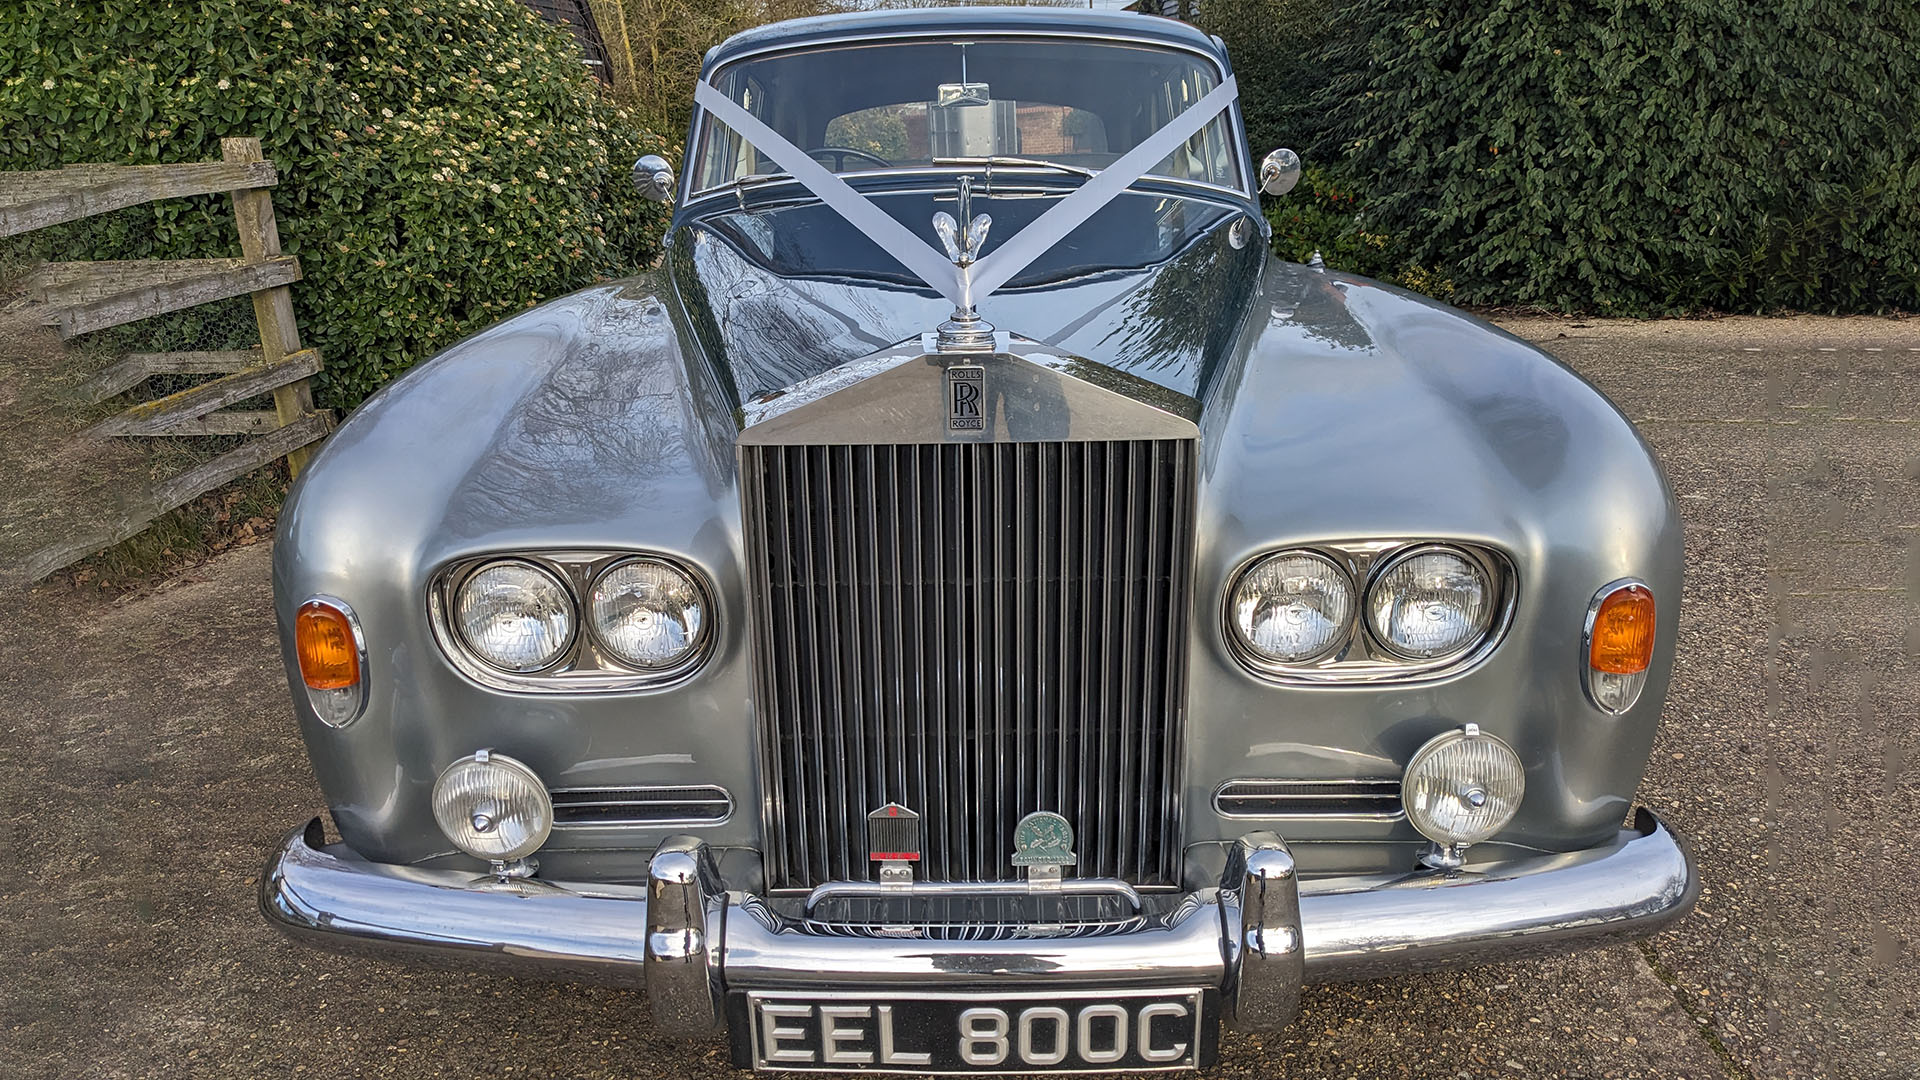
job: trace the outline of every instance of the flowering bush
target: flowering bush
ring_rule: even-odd
[[[257,135],[282,174],[273,196],[284,248],[300,257],[306,279],[293,290],[303,334],[327,359],[320,387],[324,403],[346,407],[448,342],[534,302],[652,262],[665,212],[633,191],[627,173],[636,156],[668,152],[666,141],[637,127],[587,76],[574,41],[516,0],[392,0],[338,5],[296,0],[12,0],[0,27],[0,166],[26,170],[82,162],[136,164],[219,159],[222,136]],[[39,245],[65,259],[184,258],[237,253],[237,237],[224,196],[161,202],[37,234]]]

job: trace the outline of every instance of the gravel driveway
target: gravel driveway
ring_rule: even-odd
[[[1539,320],[1508,325],[1552,349],[1619,401],[1662,455],[1688,521],[1688,572],[1678,674],[1643,795],[1691,839],[1707,881],[1697,913],[1653,940],[1543,961],[1309,991],[1300,1023],[1281,1037],[1227,1036],[1218,1075],[1260,1077],[1915,1077],[1920,1071],[1920,906],[1913,832],[1920,803],[1920,321],[1734,320],[1627,324]],[[356,963],[297,947],[271,932],[254,911],[254,888],[266,848],[322,805],[290,714],[273,638],[266,545],[238,550],[140,595],[111,601],[50,587],[0,600],[0,927],[0,1077],[291,1076],[735,1077],[720,1046],[684,1046],[649,1034],[635,993]]]

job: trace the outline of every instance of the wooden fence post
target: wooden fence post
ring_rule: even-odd
[[[303,350],[288,285],[281,285],[251,294],[262,345],[262,361],[269,366],[276,365],[286,356]],[[233,190],[231,194],[245,262],[264,263],[282,254],[270,191],[266,189]],[[274,407],[282,426],[292,425],[314,411],[309,380],[304,379],[273,389]],[[222,138],[223,160],[235,163],[263,161],[262,144],[257,137]],[[290,475],[297,476],[315,451],[309,445],[286,454]]]

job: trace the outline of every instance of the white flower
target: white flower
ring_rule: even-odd
[[[493,193],[498,194],[502,192],[501,186],[497,183],[489,183],[489,190]]]
[[[49,78],[42,82],[42,88],[45,89],[50,90],[55,88],[56,84],[55,79]]]
[[[216,85],[216,89],[223,91],[230,89],[232,83],[226,78],[221,78]]]
[[[389,108],[382,108],[381,112],[384,117],[391,119],[394,115],[393,111]]]

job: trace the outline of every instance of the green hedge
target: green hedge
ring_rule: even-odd
[[[1310,161],[1328,184],[1367,194],[1334,213],[1302,212],[1288,243],[1322,248],[1335,266],[1357,249],[1371,272],[1407,282],[1450,283],[1464,302],[1627,314],[1717,310],[1920,310],[1920,14],[1913,0],[1548,0],[1338,0],[1340,11],[1320,19],[1329,0],[1218,0],[1201,11],[1261,49],[1235,51],[1243,82],[1297,88],[1283,107],[1264,113],[1292,123],[1277,141],[1322,148]],[[1303,73],[1321,84],[1299,92]]]
[[[655,256],[665,212],[640,198],[626,178],[633,159],[668,144],[633,125],[586,75],[573,41],[515,0],[409,0],[337,5],[291,0],[12,0],[0,27],[0,167],[49,168],[82,161],[133,164],[219,159],[221,136],[258,135],[283,176],[273,196],[284,247],[300,257],[306,278],[293,289],[303,334],[327,359],[320,394],[326,405],[349,406],[433,350],[540,299],[649,263]],[[157,203],[32,236],[36,251],[65,259],[201,257],[239,253],[227,199],[214,196]]]
[[[1341,152],[1341,133],[1316,99],[1334,75],[1331,65],[1337,46],[1344,41],[1337,18],[1342,0],[1210,0],[1193,11],[1193,23],[1224,40],[1234,67],[1249,139],[1256,160],[1272,149],[1285,145],[1309,160],[1324,162]]]

